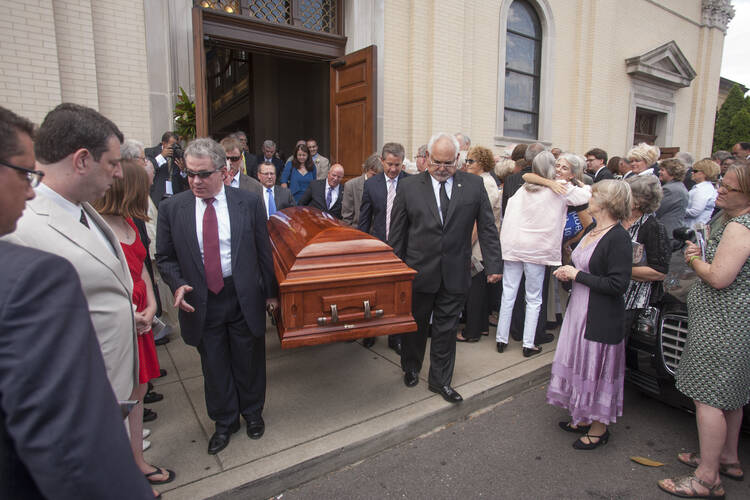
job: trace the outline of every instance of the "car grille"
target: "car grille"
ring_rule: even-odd
[[[668,372],[673,375],[680,361],[684,348],[688,331],[688,320],[686,316],[670,314],[665,314],[662,319],[661,326],[661,347],[662,357],[665,366]]]

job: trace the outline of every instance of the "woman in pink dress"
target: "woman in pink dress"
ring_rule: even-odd
[[[136,462],[151,484],[164,484],[172,481],[176,475],[173,471],[148,464],[143,457],[143,398],[146,393],[149,380],[159,377],[160,369],[151,327],[156,310],[156,302],[150,278],[144,264],[147,252],[139,237],[139,233],[133,222],[134,217],[147,221],[148,196],[149,182],[147,174],[142,165],[133,160],[126,160],[122,162],[123,177],[115,180],[103,198],[96,201],[93,205],[109,225],[120,242],[127,261],[133,283],[132,296],[135,320],[138,336],[139,383],[134,389],[130,399],[139,401],[128,416],[131,446]]]

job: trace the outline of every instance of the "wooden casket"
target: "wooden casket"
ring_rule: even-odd
[[[411,313],[411,283],[417,273],[395,256],[391,247],[374,237],[345,225],[330,215],[310,207],[291,207],[275,213],[267,222],[273,254],[275,275],[280,288],[280,307],[273,312],[282,348],[321,344],[352,339],[416,331],[416,325]]]

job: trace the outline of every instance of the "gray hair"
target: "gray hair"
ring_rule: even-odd
[[[549,151],[543,151],[535,156],[532,162],[532,172],[547,179],[554,179],[555,175],[555,158]],[[542,186],[534,184],[527,183],[523,185],[529,191],[536,191],[542,188]]]
[[[189,143],[184,152],[185,157],[190,156],[200,158],[204,158],[209,157],[215,169],[226,168],[226,154],[223,147],[217,142],[210,138],[198,138]]]
[[[362,168],[364,174],[369,171],[373,171],[377,174],[382,172],[383,170],[381,159],[379,153],[373,153],[364,161]]]
[[[470,146],[471,144],[471,140],[469,136],[464,133],[460,132],[455,133],[454,135],[459,142],[460,146]],[[457,139],[460,135],[461,139]]]
[[[421,145],[418,149],[417,156],[424,157],[427,152],[427,145],[425,144],[423,145]]]
[[[276,149],[276,145],[275,142],[269,139],[267,139],[262,143],[262,147],[266,149]]]
[[[592,198],[596,198],[604,210],[606,210],[615,220],[620,221],[626,219],[630,216],[632,195],[630,187],[627,181],[609,179],[605,179],[595,183],[592,187]],[[655,176],[647,176],[655,179]]]
[[[384,143],[382,150],[381,157],[384,161],[388,153],[399,158],[403,161],[405,154],[405,150],[403,146],[399,143],[394,142]]]
[[[631,187],[633,208],[640,210],[644,214],[653,213],[659,208],[663,195],[662,187],[657,177],[652,175],[640,175],[638,176],[632,176],[625,180]]]
[[[454,136],[443,132],[439,132],[441,133],[434,134],[430,139],[427,145],[427,149],[430,156],[432,157],[433,151],[433,147],[436,142],[442,139],[446,139],[453,145],[454,149],[454,156],[455,158],[458,154],[460,148],[458,141]]]
[[[688,152],[678,152],[675,156],[676,160],[677,159],[687,167],[685,168],[691,168],[695,161],[693,155]],[[731,156],[731,153],[725,152],[730,156]]]
[[[528,163],[532,162],[536,156],[542,152],[547,151],[544,145],[540,143],[534,143],[527,146],[525,153],[524,158]]]
[[[558,159],[561,160],[565,160],[570,166],[571,171],[575,178],[580,181],[584,182],[583,172],[584,174],[585,159],[578,155],[571,153],[562,153]]]
[[[126,139],[121,145],[120,150],[121,158],[124,160],[138,159],[144,151],[144,144],[136,140],[132,139]]]

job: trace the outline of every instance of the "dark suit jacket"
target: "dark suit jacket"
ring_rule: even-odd
[[[284,162],[279,158],[274,155],[271,160],[276,170],[276,184],[280,183],[281,176],[284,166]],[[257,179],[257,172],[259,167],[265,160],[263,153],[256,156],[256,160],[254,170],[252,174],[252,177]],[[250,175],[250,170],[248,167],[248,175]]]
[[[263,187],[261,183],[256,179],[240,172],[239,183],[239,188],[248,191],[253,192],[260,196],[263,191]]]
[[[624,323],[625,308],[623,295],[627,289],[632,274],[632,243],[629,233],[618,223],[600,239],[589,261],[589,272],[579,271],[574,280],[590,288],[584,339],[609,344],[616,344],[623,340],[624,330],[620,325]],[[584,231],[587,233],[597,226],[592,224]]]
[[[499,238],[491,206],[481,177],[458,171],[454,175],[451,197],[445,224],[441,223],[430,174],[426,172],[400,180],[391,216],[391,224],[388,242],[398,257],[405,261],[408,266],[418,271],[413,283],[413,292],[436,293],[442,283],[449,293],[466,293],[470,287],[471,237],[475,221],[486,274],[500,274],[502,268]]]
[[[154,181],[150,189],[150,195],[157,208],[162,200],[169,197],[166,193],[166,181],[170,179],[169,168],[171,160],[159,167],[156,157],[162,152],[162,145],[159,144],[153,147],[145,149],[145,154],[152,162],[155,170]],[[180,170],[178,166],[173,163],[171,179],[173,195],[189,189],[189,185],[187,179],[180,174]]]
[[[253,336],[265,335],[265,299],[278,296],[277,285],[273,272],[273,264],[263,201],[257,194],[225,186],[231,229],[232,276],[243,315]],[[182,336],[187,344],[197,346],[201,341],[205,321],[208,292],[205,277],[205,272],[196,233],[195,207],[196,199],[190,190],[164,201],[159,211],[157,230],[157,263],[162,277],[173,292],[183,285],[190,285],[194,289],[185,296],[185,300],[196,309],[192,314],[179,309],[179,319]]]
[[[300,199],[298,205],[301,206],[311,206],[325,212],[330,214],[338,219],[342,218],[343,185],[339,184],[339,190],[337,198],[330,210],[326,206],[325,194],[327,183],[327,179],[319,179],[311,182],[305,192]]]
[[[386,241],[386,225],[387,191],[388,186],[383,172],[378,174],[367,180],[364,184],[358,227],[359,230],[373,235],[382,241]],[[396,188],[398,194],[403,179],[409,175],[402,171],[399,175]]]
[[[529,173],[533,170],[530,165],[515,174],[507,176],[503,185],[502,200],[502,213],[505,214],[507,204],[508,200],[512,197],[525,182],[522,177],[525,173]]]
[[[151,489],[135,463],[123,425],[122,415],[108,380],[100,348],[76,271],[67,260],[38,250],[0,241],[0,259],[4,266],[0,278],[0,428],[0,498],[19,499],[53,498],[70,500],[84,498],[153,499]]]
[[[245,160],[245,166],[247,173],[245,174],[257,180],[258,162],[256,155],[252,154],[243,151],[243,156]],[[261,160],[262,163],[262,157]]]
[[[277,210],[281,210],[290,207],[295,206],[295,202],[290,190],[286,188],[276,185],[274,188],[274,200]]]
[[[679,181],[670,181],[662,186],[663,194],[663,198],[659,207],[655,213],[656,216],[664,226],[668,237],[672,242],[674,229],[685,226],[686,209],[688,204],[689,197],[688,192],[683,182]]]
[[[595,182],[594,183],[607,179],[614,179],[614,176],[610,170],[604,165],[600,170],[595,176],[593,180]]]

